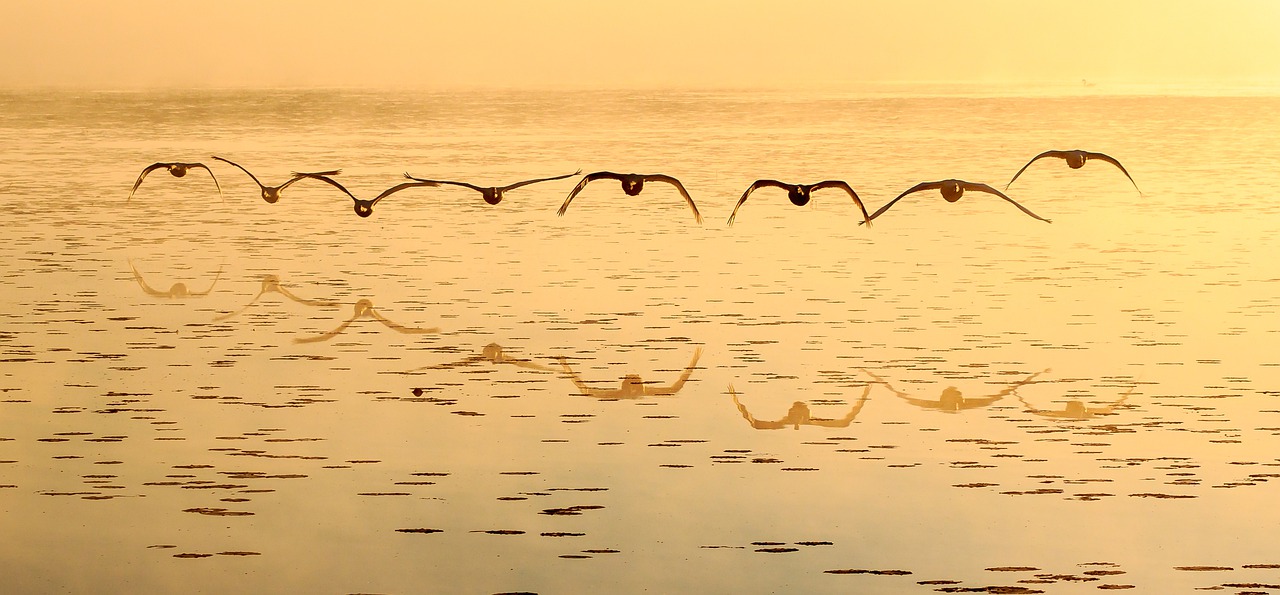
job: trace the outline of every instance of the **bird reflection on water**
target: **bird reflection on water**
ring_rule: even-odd
[[[262,279],[260,290],[251,300],[238,310],[215,317],[213,321],[222,321],[237,316],[256,303],[266,293],[277,293],[296,303],[313,307],[324,307],[335,308],[341,306],[340,302],[302,298],[294,294],[281,285],[279,276],[274,274],[265,274]]]
[[[697,347],[689,363],[675,382],[665,386],[654,386],[642,379],[638,374],[628,374],[622,379],[620,385],[617,389],[595,389],[588,386],[577,373],[572,370],[564,357],[559,358],[563,371],[567,374],[578,389],[580,395],[609,400],[632,399],[640,399],[653,396],[673,396],[681,390],[692,374],[702,353],[702,347]]]
[[[220,266],[214,278],[207,289],[199,292],[191,291],[184,282],[180,282],[174,283],[169,290],[165,291],[156,290],[148,284],[143,278],[141,274],[130,258],[129,263],[135,280],[145,293],[154,297],[177,299],[206,296],[211,292],[218,281],[222,273],[222,267]]]
[[[1039,409],[1030,404],[1019,394],[1015,393],[1015,397],[1024,405],[1026,412],[1049,418],[1076,421],[1088,420],[1100,416],[1115,415],[1115,409],[1129,406],[1124,404],[1136,388],[1136,385],[1125,391],[1119,398],[1102,406],[1090,406],[1086,403],[1078,399],[1073,399],[1065,403],[1062,409],[1058,410]]]
[[[859,399],[843,417],[831,419],[813,417],[807,403],[799,400],[793,403],[784,417],[776,420],[757,420],[740,401],[734,387],[730,384],[729,389],[732,399],[745,420],[755,429],[765,430],[780,429],[790,426],[797,430],[802,425],[807,425],[831,428],[846,428],[851,424],[860,412],[868,399],[871,388],[870,384],[866,385],[862,394]]]
[[[450,369],[473,366],[482,363],[507,364],[522,368],[546,372],[559,372],[557,369],[535,363],[531,360],[507,355],[502,346],[496,343],[490,343],[483,348],[480,354],[473,355],[454,362],[417,368],[413,371]]]
[[[938,399],[924,399],[912,397],[905,393],[893,388],[885,379],[866,369],[861,369],[878,383],[883,385],[897,396],[907,402],[923,409],[952,413],[989,406],[994,403],[1013,393],[1019,388],[1031,382],[1041,374],[1049,371],[1049,369],[1034,373],[995,394],[981,397],[964,397],[961,391],[952,386],[945,388]]]
[[[372,301],[368,299],[361,299],[353,305],[354,311],[352,316],[330,331],[314,336],[293,339],[295,343],[307,343],[327,341],[340,334],[349,326],[357,320],[364,318],[372,318],[390,329],[403,334],[424,334],[439,333],[439,327],[423,328],[406,327],[390,320],[383,316],[374,309]]]

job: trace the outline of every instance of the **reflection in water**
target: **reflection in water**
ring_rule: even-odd
[[[213,280],[207,289],[201,292],[190,291],[185,283],[179,282],[175,283],[166,291],[160,291],[155,289],[148,285],[130,258],[129,263],[135,279],[144,292],[154,297],[180,299],[184,298],[205,296],[209,294],[220,278],[222,271],[222,267],[220,266]]]
[[[698,347],[695,351],[689,363],[676,381],[666,386],[647,386],[645,381],[639,375],[629,374],[622,379],[619,388],[608,390],[591,388],[570,368],[566,359],[561,356],[560,361],[564,372],[568,374],[582,395],[603,399],[638,399],[650,396],[672,396],[681,390],[693,372],[702,352],[702,348]]]
[[[337,307],[343,304],[337,302],[302,298],[294,294],[280,284],[280,278],[274,274],[267,274],[263,276],[260,290],[256,296],[244,306],[235,311],[215,317],[214,321],[222,321],[238,315],[256,303],[265,293],[277,293],[299,304],[315,307]]]
[[[554,368],[537,364],[527,359],[508,356],[504,353],[502,346],[496,343],[490,343],[484,347],[481,353],[454,362],[422,367],[415,370],[426,370],[449,369],[472,366],[482,362],[487,362],[495,364],[508,364],[523,368],[548,372],[557,372]]]
[[[1019,394],[1015,393],[1015,397],[1025,406],[1027,412],[1050,418],[1072,420],[1086,420],[1098,416],[1113,415],[1116,408],[1121,407],[1136,388],[1136,385],[1125,391],[1118,399],[1110,402],[1104,406],[1091,407],[1077,398],[1067,402],[1061,410],[1049,410],[1039,409],[1031,405]]]
[[[149,173],[157,169],[166,169],[172,176],[180,178],[185,176],[189,169],[197,168],[201,168],[208,172],[215,184],[222,199],[222,192],[216,178],[208,167],[202,163],[195,162],[191,163],[173,162],[157,162],[144,169],[140,174],[132,188],[126,202],[129,202],[134,194],[145,178]]]
[[[420,328],[405,327],[386,318],[374,310],[372,301],[368,299],[362,299],[354,304],[354,312],[352,316],[331,331],[315,336],[294,339],[294,343],[306,343],[326,341],[340,334],[356,320],[367,317],[376,320],[391,329],[404,334],[427,334],[440,332],[438,327]]]
[[[590,173],[584,177],[571,192],[556,214],[563,216],[574,197],[590,182],[601,179],[611,179],[619,181],[625,194],[629,196],[636,196],[643,190],[645,182],[657,181],[673,185],[684,198],[692,210],[696,220],[701,224],[702,220],[700,212],[682,183],[676,178],[662,174],[620,174],[606,171]]]
[[[829,180],[811,184],[790,184],[770,179],[760,179],[751,184],[735,206],[728,220],[728,225],[732,226],[739,208],[744,204],[753,191],[762,187],[776,187],[787,191],[790,201],[797,206],[804,206],[810,202],[811,193],[817,190],[831,188],[842,190],[849,195],[862,214],[864,223],[870,224],[870,219],[864,205],[856,193],[846,182],[838,180]]]
[[[950,386],[944,389],[938,399],[934,400],[915,398],[895,389],[883,378],[868,370],[862,369],[877,382],[883,385],[897,396],[907,402],[923,409],[954,413],[964,410],[979,408],[990,405],[1015,391],[1049,369],[1034,373],[1022,380],[1007,387],[998,393],[984,397],[968,398],[964,397],[958,389]]]
[[[428,180],[415,177],[406,172],[404,176],[413,181],[460,186],[480,192],[484,201],[490,205],[498,205],[504,197],[505,192],[535,183],[558,180],[581,174],[581,169],[570,174],[526,180],[508,185],[497,187],[481,187],[469,183],[443,180]]]
[[[905,191],[871,215],[868,220],[873,220],[882,214],[904,197],[915,192],[929,190],[939,190],[946,201],[952,203],[958,201],[966,191],[985,192],[999,197],[1009,202],[1026,214],[1038,220],[1051,223],[1051,220],[1038,216],[1003,193],[987,184],[969,182],[962,180],[950,179],[940,181],[920,183]]]
[[[1130,174],[1119,161],[1105,154],[1080,150],[1050,150],[1042,153],[1033,158],[1016,173],[1006,186],[1006,190],[1031,164],[1042,158],[1051,157],[1064,159],[1071,169],[1080,169],[1089,159],[1097,159],[1111,164],[1118,168],[1131,182],[1137,190],[1141,192]]]
[[[801,425],[808,425],[832,428],[843,428],[848,427],[860,412],[868,399],[871,388],[870,383],[865,387],[862,395],[845,416],[835,419],[818,418],[812,417],[808,404],[802,401],[794,402],[784,417],[777,420],[760,420],[755,418],[739,400],[732,384],[729,384],[729,391],[735,404],[742,415],[754,429],[780,429],[790,426],[798,430]]]
[[[263,200],[270,204],[276,203],[279,199],[281,192],[289,186],[298,181],[313,175],[337,175],[341,173],[341,170],[332,170],[320,172],[314,172],[306,175],[295,173],[289,180],[278,186],[268,186],[264,184],[252,173],[247,169],[237,163],[213,154],[212,158],[221,161],[225,162],[239,169],[249,176],[260,189]]]

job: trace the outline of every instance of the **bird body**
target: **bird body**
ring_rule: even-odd
[[[1051,150],[1043,152],[1033,158],[1016,173],[1006,185],[1005,190],[1033,163],[1042,158],[1059,158],[1064,160],[1070,169],[1079,169],[1084,166],[1087,161],[1095,159],[1109,163],[1118,168],[1131,182],[1141,195],[1141,191],[1132,177],[1120,162],[1112,157],[1102,153],[1086,151],[1078,150]]]
[[[903,197],[915,192],[927,190],[939,190],[945,200],[950,203],[958,201],[963,195],[966,190],[992,194],[1009,202],[1026,214],[1038,220],[1051,223],[1051,220],[1038,216],[1003,193],[987,184],[970,182],[956,179],[951,179],[939,181],[919,183],[902,193],[897,197],[870,215],[869,220],[873,220],[885,212]]]
[[[728,225],[732,225],[739,209],[756,189],[764,187],[774,187],[786,190],[790,201],[797,206],[805,206],[810,202],[812,191],[828,188],[833,188],[845,191],[849,195],[860,210],[863,217],[863,223],[870,224],[870,218],[862,202],[856,193],[846,182],[838,180],[829,180],[811,184],[790,184],[770,179],[760,179],[752,183],[744,193],[736,205],[728,220]]]
[[[595,180],[602,179],[611,179],[619,181],[625,194],[629,196],[636,196],[643,190],[645,182],[663,182],[673,185],[683,197],[693,212],[696,220],[701,224],[702,218],[694,202],[680,181],[673,177],[662,174],[622,174],[604,171],[587,174],[571,192],[557,212],[558,215],[563,216],[572,200],[586,185]]]
[[[202,163],[194,162],[190,163],[180,162],[158,162],[149,166],[142,171],[137,179],[130,192],[126,202],[130,200],[147,175],[153,171],[159,169],[166,169],[172,176],[180,178],[185,176],[190,169],[200,168],[208,172],[215,184],[222,199],[222,192],[216,178],[211,170],[207,166]]]

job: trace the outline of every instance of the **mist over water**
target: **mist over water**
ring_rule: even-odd
[[[950,592],[1001,587],[1007,592],[1159,591],[1280,584],[1274,547],[1280,372],[1278,222],[1280,104],[1275,97],[921,95],[751,92],[415,93],[229,92],[0,94],[0,257],[0,504],[5,512],[0,569],[13,592],[226,591],[451,592]],[[334,178],[363,199],[414,176],[492,186],[574,172],[665,173],[681,180],[706,220],[699,226],[673,186],[653,182],[631,198],[612,180],[593,181],[557,216],[578,176],[513,189],[494,207],[458,186],[403,189],[357,218],[351,198],[314,179],[296,183],[267,205],[253,179],[210,155],[233,159],[273,186],[297,171],[344,170]],[[972,191],[950,204],[935,191],[908,195],[867,228],[847,194],[822,189],[797,208],[780,189],[757,189],[726,226],[732,208],[753,180],[846,180],[872,212],[918,182],[956,178],[1003,188],[1016,171],[1044,149],[1106,152],[1124,164],[1139,188],[1101,160],[1074,171],[1057,158],[1036,161],[1006,191],[1052,225],[1032,219],[998,197]],[[157,169],[125,200],[143,167],[169,161],[207,163],[224,195],[202,169],[177,178]]]

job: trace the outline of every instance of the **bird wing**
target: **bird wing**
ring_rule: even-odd
[[[350,318],[343,322],[336,328],[328,332],[308,337],[296,338],[293,339],[294,343],[307,343],[324,341],[330,339],[344,331],[359,315]]]
[[[222,161],[231,165],[241,170],[249,176],[257,184],[261,187],[265,187],[255,175],[241,165],[213,154],[211,157],[216,160]]]
[[[394,322],[386,318],[371,307],[368,312],[369,315],[389,328],[398,332],[405,334],[416,334],[437,333],[441,330],[437,327],[426,328],[406,327]]]
[[[977,191],[986,192],[998,196],[1011,203],[1026,214],[1038,220],[1051,223],[1051,220],[1038,216],[1003,193],[996,189],[986,184],[961,181],[962,188],[967,191]]]
[[[557,212],[557,216],[563,216],[573,198],[589,183],[598,179],[612,179],[621,181],[623,179],[621,175],[613,172],[602,171],[600,172],[594,172],[583,177],[582,179],[569,194],[564,202]]]
[[[1127,170],[1121,165],[1119,161],[1103,153],[1091,152],[1085,152],[1087,159],[1098,159],[1114,165],[1124,173],[1141,195],[1142,192]]]
[[[742,206],[753,191],[761,187],[776,187],[789,190],[791,186],[776,180],[768,179],[760,179],[752,183],[746,190],[735,206],[728,220],[727,225],[732,226],[736,216],[738,209]]]
[[[469,183],[446,180],[432,180],[415,177],[406,172],[405,171],[404,178],[417,182],[429,183],[435,185],[445,184],[458,186],[468,188],[477,191],[482,192],[486,189]]]
[[[371,201],[370,206],[372,206],[384,198],[406,188],[428,186],[433,187],[440,185],[436,182],[432,181],[412,181],[399,184],[385,190]]]
[[[208,172],[211,177],[215,183],[215,186],[218,190],[221,199],[223,195],[219,184],[211,169],[206,166],[205,164],[196,162],[198,163],[189,163],[185,164],[189,169],[196,168],[201,168]]]
[[[526,180],[515,183],[505,186],[499,188],[500,191],[505,192],[528,185],[536,183],[557,180],[566,178],[581,174],[581,169],[570,174]]]
[[[341,174],[342,169],[319,172],[301,173],[295,172],[290,179],[277,188],[277,192],[282,191],[296,182],[310,177],[313,178],[316,176],[329,176]]]
[[[156,169],[168,167],[168,163],[157,162],[145,168],[140,174],[132,188],[126,201],[127,202],[130,200],[144,179],[148,174]]]
[[[133,264],[130,259],[129,264],[134,275],[136,281],[146,294],[153,296],[162,297],[172,297],[167,294],[154,289],[147,284],[141,275]]]
[[[854,202],[860,210],[864,218],[861,223],[865,223],[869,227],[871,223],[870,217],[867,212],[864,205],[854,190],[846,182],[839,180],[826,180],[813,185],[810,192],[826,188],[833,188],[842,190],[849,194]]]
[[[868,223],[882,214],[886,211],[902,198],[912,193],[919,191],[941,188],[943,182],[939,181],[933,182],[924,182],[917,184],[904,192],[882,207],[868,217],[866,223]],[[860,222],[862,225],[864,222]]]
[[[1050,150],[1041,153],[1034,157],[1017,172],[1006,185],[1005,190],[1033,163],[1042,158],[1049,157],[1056,157],[1065,159],[1070,151]]]
[[[675,187],[684,198],[691,209],[698,223],[702,223],[702,218],[694,202],[685,188],[679,180],[671,176],[663,174],[651,174],[644,176],[645,181],[656,181],[669,183]]]
[[[342,191],[354,200],[357,200],[355,196],[341,184],[324,174],[318,173],[294,172],[291,174],[296,177],[309,178],[319,180],[327,183]]]

